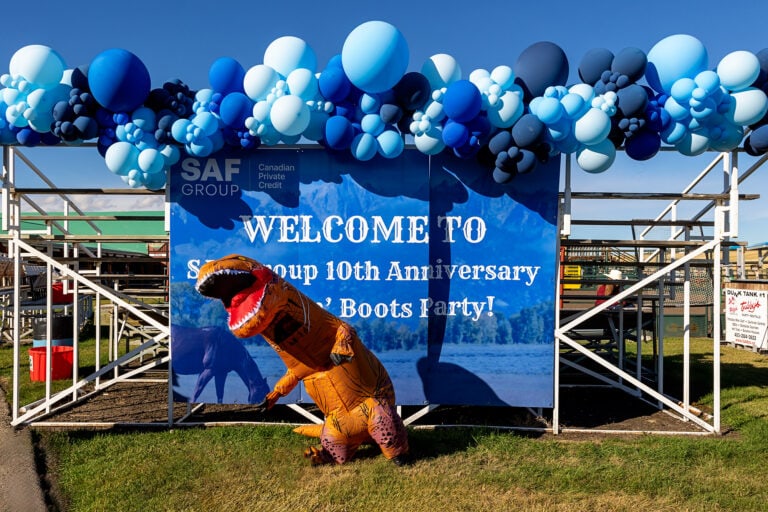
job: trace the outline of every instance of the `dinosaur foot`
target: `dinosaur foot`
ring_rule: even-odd
[[[304,457],[309,459],[312,466],[315,466],[332,463],[333,459],[331,455],[322,447],[319,448],[314,446],[310,446],[303,453]]]

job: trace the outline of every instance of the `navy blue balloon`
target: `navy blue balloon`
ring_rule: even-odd
[[[497,167],[493,170],[493,178],[495,182],[501,184],[505,184],[511,181],[515,176],[517,172],[508,172]]]
[[[537,164],[537,160],[536,156],[534,152],[526,149],[521,149],[520,151],[521,157],[517,164],[517,169],[519,174],[525,174],[530,172],[534,170]]]
[[[761,88],[765,92],[768,87],[768,48],[765,48],[756,53],[756,57],[757,57],[760,64],[760,73],[751,86]]]
[[[521,148],[525,148],[532,147],[541,140],[545,130],[545,125],[534,114],[525,114],[516,122],[511,131],[512,137],[516,145]]]
[[[458,80],[448,85],[442,101],[445,113],[450,119],[460,122],[469,122],[479,114],[482,106],[482,97],[480,92],[477,87],[471,82],[467,80]]]
[[[643,130],[638,131],[631,137],[626,140],[625,149],[626,155],[634,160],[641,161],[648,160],[657,154],[660,149],[661,143],[661,139],[659,133],[651,130]]]
[[[79,89],[83,91],[89,91],[88,80],[88,66],[78,66],[72,70],[70,78],[70,84],[73,89]]]
[[[635,117],[644,113],[648,103],[648,94],[645,88],[636,84],[632,84],[617,91],[617,107],[624,117]]]
[[[381,106],[379,110],[379,115],[385,124],[397,124],[400,120],[403,114],[402,109],[398,106],[394,104],[386,103]]]
[[[416,110],[420,109],[426,104],[430,97],[431,91],[431,87],[427,78],[419,72],[410,72],[405,74],[393,88],[395,100],[401,107],[407,110]]]
[[[566,84],[569,72],[569,66],[566,54],[559,46],[551,42],[543,41],[534,44],[525,49],[518,58],[514,66],[515,82],[522,87],[524,94],[524,102],[529,103],[531,99],[543,95],[547,87]]]
[[[768,125],[764,125],[752,131],[749,137],[749,145],[752,150],[757,154],[763,154],[768,151]]]
[[[612,63],[614,59],[614,55],[610,50],[603,48],[595,48],[587,52],[582,59],[578,68],[578,74],[583,83],[594,85],[600,79],[604,71],[611,69]]]
[[[497,133],[490,139],[488,143],[488,147],[490,151],[493,155],[497,155],[502,152],[507,150],[513,143],[511,131],[503,130]]]
[[[611,71],[624,75],[633,83],[639,80],[644,76],[647,63],[647,56],[643,51],[637,48],[630,47],[622,50],[616,55],[611,66]]]

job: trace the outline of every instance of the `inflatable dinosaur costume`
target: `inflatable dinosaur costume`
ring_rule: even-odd
[[[260,405],[268,410],[282,397],[290,393],[300,381],[304,382],[307,392],[326,417],[323,425],[300,427],[295,431],[309,436],[320,437],[321,447],[312,447],[304,453],[314,464],[348,462],[362,443],[376,441],[385,456],[400,465],[408,451],[407,432],[395,408],[395,393],[390,377],[381,363],[362,343],[352,327],[322,308],[292,285],[255,260],[239,255],[231,255],[202,265],[195,286],[201,295],[221,299],[229,315],[229,329],[238,337],[243,338],[261,334],[280,356],[288,369]]]

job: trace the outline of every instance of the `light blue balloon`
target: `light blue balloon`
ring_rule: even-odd
[[[500,97],[500,100],[496,108],[489,107],[487,111],[487,117],[489,122],[494,126],[500,128],[510,128],[521,117],[524,111],[524,106],[522,93],[507,91]]]
[[[374,113],[379,111],[381,104],[379,100],[375,95],[367,94],[362,94],[359,100],[359,106],[361,110],[364,114],[369,114]]]
[[[298,96],[290,95],[280,97],[274,102],[270,111],[270,120],[273,127],[280,133],[284,135],[291,136],[300,135],[309,125],[311,116],[309,108],[303,100]]]
[[[722,58],[717,67],[717,74],[720,78],[721,85],[731,91],[740,91],[750,87],[759,76],[761,68],[759,59],[753,53],[746,51],[734,51]]]
[[[14,77],[22,77],[29,82],[42,87],[51,87],[59,83],[63,77],[66,66],[63,59],[59,53],[49,47],[42,45],[29,45],[21,48],[14,53],[9,63],[9,74]]]
[[[138,168],[138,162],[139,150],[133,145],[127,142],[119,141],[109,146],[105,154],[105,164],[110,171],[121,176],[126,176],[130,170]]]
[[[584,115],[589,107],[588,103],[584,99],[581,95],[575,93],[569,92],[560,101],[567,117],[571,119],[576,119]]]
[[[156,149],[152,148],[148,148],[141,151],[138,156],[138,168],[145,173],[150,174],[158,173],[163,170],[165,164],[165,160],[162,154]]]
[[[358,26],[348,35],[344,43],[341,54],[342,66],[345,73],[353,84],[365,92],[374,93],[383,92],[394,87],[403,76],[407,69],[409,60],[409,49],[404,37],[396,27],[384,21],[369,21]]]
[[[673,83],[670,92],[671,97],[675,99],[679,103],[687,103],[691,98],[693,91],[698,87],[694,79],[685,77],[677,80]]]
[[[595,145],[606,139],[610,132],[611,126],[610,118],[605,112],[598,108],[590,108],[582,117],[576,120],[574,127],[574,135],[577,140],[583,144],[588,145]]]
[[[675,99],[671,97],[667,99],[664,105],[664,109],[668,112],[671,118],[676,121],[683,121],[687,119],[690,115],[689,107],[686,105],[682,105],[675,100]]]
[[[188,142],[187,137],[188,129],[191,124],[190,120],[184,118],[180,118],[174,122],[171,128],[171,134],[174,139],[175,140],[180,143],[184,143]]]
[[[711,70],[705,70],[698,74],[694,79],[694,81],[697,87],[702,89],[707,95],[711,95],[719,90],[721,84],[721,80],[718,74]]]
[[[681,78],[693,78],[699,73],[708,68],[708,56],[706,48],[697,38],[684,34],[677,34],[665,38],[655,44],[648,53],[647,57],[646,78],[650,86],[658,92],[670,93],[672,85]]]
[[[313,100],[319,94],[318,81],[313,72],[305,68],[298,68],[293,71],[287,76],[286,81],[290,94],[298,96],[307,101]]]
[[[354,157],[358,160],[363,161],[367,161],[373,158],[377,154],[378,148],[378,144],[376,138],[372,135],[368,133],[361,133],[356,135],[351,144],[350,149]]]
[[[414,136],[414,144],[421,153],[428,155],[435,155],[439,153],[445,148],[445,144],[442,139],[442,132],[441,128],[437,126],[433,126],[433,128],[425,133]]]
[[[244,92],[251,100],[256,101],[264,100],[274,87],[280,78],[279,74],[272,67],[262,64],[251,67],[246,73],[243,82]]]
[[[551,97],[543,97],[537,107],[536,112],[537,117],[544,123],[548,125],[552,125],[558,122],[563,116],[564,110],[558,98]]]
[[[293,36],[285,36],[277,39],[270,43],[264,53],[263,64],[269,66],[279,73],[282,77],[286,77],[294,70],[300,68],[304,68],[308,69],[314,73],[317,68],[317,58],[314,51],[303,39]]]
[[[677,151],[686,156],[697,156],[706,152],[709,146],[709,140],[707,136],[699,133],[688,132],[682,139],[675,144]]]
[[[145,131],[153,131],[156,127],[156,115],[154,111],[147,107],[140,107],[133,111],[131,115],[132,122],[139,128]]]
[[[505,91],[511,87],[514,83],[515,76],[513,70],[510,66],[504,65],[500,65],[493,69],[490,74],[490,78],[501,87]]]
[[[380,115],[376,114],[366,114],[361,120],[361,128],[363,132],[369,133],[374,136],[377,136],[383,132],[385,128],[385,124],[382,119]]]
[[[661,133],[662,140],[667,144],[674,145],[681,141],[684,137],[688,135],[689,131],[687,125],[680,122],[672,122],[666,130]]]
[[[386,158],[395,158],[399,156],[404,149],[404,143],[402,138],[399,133],[394,130],[386,130],[377,136],[378,150],[379,154]]]
[[[585,146],[578,150],[576,159],[579,166],[585,171],[591,173],[601,173],[607,170],[612,165],[615,160],[616,155],[616,151],[615,147],[611,141],[607,139],[597,144],[589,146]]]
[[[744,126],[754,124],[761,120],[768,110],[768,99],[763,91],[757,88],[748,88],[743,90],[731,93],[733,101],[731,107],[725,115],[726,118],[735,125]]]

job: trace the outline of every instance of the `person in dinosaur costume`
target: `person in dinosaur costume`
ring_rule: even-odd
[[[200,268],[195,288],[203,295],[221,300],[229,315],[228,326],[235,336],[243,338],[261,334],[279,355],[287,367],[286,373],[279,379],[260,406],[267,410],[303,381],[307,392],[325,416],[324,424],[297,428],[298,433],[320,438],[321,446],[309,448],[304,454],[314,464],[335,462],[340,464],[349,461],[362,443],[373,441],[379,445],[385,457],[399,465],[405,462],[408,451],[407,431],[396,410],[394,388],[388,373],[376,356],[365,347],[351,326],[318,305],[288,282],[257,261],[241,255],[230,255],[223,258],[208,262]]]

